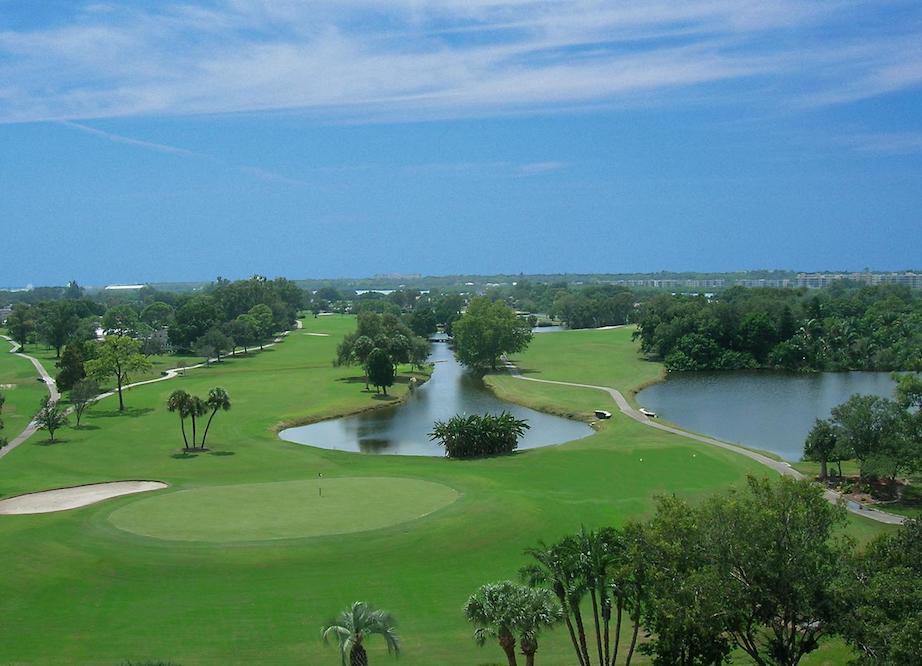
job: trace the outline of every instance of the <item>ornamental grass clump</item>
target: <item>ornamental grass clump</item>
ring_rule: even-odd
[[[525,420],[517,419],[511,414],[505,411],[497,415],[456,415],[447,421],[436,421],[429,436],[431,441],[436,441],[444,447],[447,456],[451,458],[473,458],[511,453],[517,448],[519,440],[530,427]]]

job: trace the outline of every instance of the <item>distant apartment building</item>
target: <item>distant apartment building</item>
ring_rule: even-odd
[[[893,284],[906,286],[912,289],[922,289],[922,273],[908,271],[904,272],[879,273],[875,272],[818,273],[799,273],[792,286],[809,288],[813,289],[827,287],[838,281],[845,280],[871,285]]]

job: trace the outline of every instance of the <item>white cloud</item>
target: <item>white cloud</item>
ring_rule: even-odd
[[[876,33],[855,29],[835,41],[820,36],[827,22],[837,26],[874,7],[870,0],[832,0],[815,2],[738,0],[635,0],[627,2],[511,0],[318,0],[309,4],[292,0],[215,0],[206,4],[174,3],[135,9],[108,3],[86,4],[64,25],[0,31],[0,122],[71,120],[140,115],[306,110],[351,118],[422,118],[544,110],[628,100],[633,96],[681,91],[687,87],[757,79],[769,82],[769,88],[819,104],[839,103],[922,84],[922,56],[910,47],[922,32],[911,24]]]

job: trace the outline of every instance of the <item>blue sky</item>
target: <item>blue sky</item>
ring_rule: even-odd
[[[216,276],[342,277],[381,273],[610,272],[684,270],[922,268],[922,6],[916,1],[671,0],[542,2],[530,0],[385,0],[106,2],[0,0],[0,286],[211,279]]]

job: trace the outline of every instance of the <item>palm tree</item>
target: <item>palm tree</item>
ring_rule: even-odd
[[[367,654],[363,644],[366,637],[377,634],[384,638],[389,653],[399,654],[399,639],[396,633],[394,619],[383,610],[376,610],[364,601],[357,601],[352,604],[350,608],[345,610],[335,619],[322,628],[322,639],[327,643],[334,635],[338,641],[343,666],[347,666],[348,655],[348,666],[367,666],[369,662]]]
[[[580,666],[590,666],[585,630],[582,618],[580,603],[586,592],[585,587],[581,584],[572,565],[572,550],[570,543],[574,537],[566,537],[560,543],[549,545],[540,540],[537,547],[525,550],[536,562],[521,569],[520,574],[523,581],[531,586],[543,585],[548,587],[559,600],[564,612],[564,620]]]
[[[562,608],[550,590],[542,588],[531,588],[523,587],[516,628],[519,634],[519,642],[522,652],[526,659],[526,666],[534,666],[535,660],[535,654],[538,648],[538,636],[543,628],[550,627],[559,622],[563,615]]]
[[[488,638],[496,638],[508,661],[508,666],[517,666],[515,649],[516,643],[515,631],[517,616],[516,603],[521,595],[521,587],[510,581],[504,581],[483,585],[469,597],[463,608],[465,616],[475,627],[474,638],[481,647]]]
[[[184,441],[184,448],[188,450],[189,446],[184,426],[185,417],[189,416],[189,409],[191,396],[185,391],[181,389],[177,389],[170,394],[167,403],[168,411],[173,412],[178,412],[181,420],[181,428]]]
[[[228,411],[231,407],[231,402],[228,394],[222,387],[216,387],[209,390],[208,398],[205,401],[206,406],[212,409],[212,412],[208,419],[202,439],[202,448],[205,448],[205,443],[212,419],[219,410]]]
[[[192,421],[192,438],[193,448],[195,447],[196,441],[196,421],[197,417],[202,417],[207,411],[207,406],[205,402],[197,396],[190,396],[188,403],[188,413]],[[204,448],[204,443],[201,447]]]

